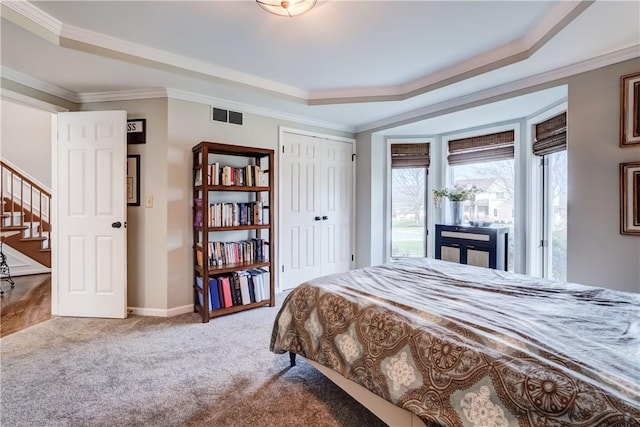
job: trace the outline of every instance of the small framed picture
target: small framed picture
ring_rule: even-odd
[[[640,145],[640,73],[626,75],[621,77],[620,137],[620,147],[631,146],[635,146]]]
[[[146,144],[146,119],[128,119],[127,122],[127,144]]]
[[[640,235],[640,162],[632,162],[628,163],[620,163],[620,230],[621,234],[629,234]]]
[[[127,169],[126,173],[127,191],[127,202],[128,206],[140,206],[140,160],[141,156],[137,154],[129,154],[127,157]]]

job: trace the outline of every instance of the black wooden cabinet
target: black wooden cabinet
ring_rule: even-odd
[[[502,270],[508,270],[508,227],[502,226],[475,227],[468,225],[446,225],[436,224],[435,247],[435,258],[447,261]]]

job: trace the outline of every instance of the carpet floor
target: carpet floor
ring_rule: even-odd
[[[299,357],[297,367],[289,368],[288,354],[276,355],[269,351],[271,330],[278,307],[264,307],[213,319],[207,324],[202,324],[195,313],[166,318],[132,316],[122,320],[57,317],[0,339],[0,425],[17,427],[108,426],[328,426],[382,426],[386,425]]]

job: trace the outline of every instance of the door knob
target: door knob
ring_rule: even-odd
[[[319,216],[315,216],[314,220],[317,221],[321,220],[321,217]]]
[[[328,220],[328,216],[322,216],[322,220]]]
[[[122,224],[122,223],[118,221],[119,222],[115,222],[111,224],[112,228],[121,228]]]

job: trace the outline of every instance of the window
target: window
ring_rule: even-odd
[[[429,143],[415,143],[413,144],[391,144],[391,249],[390,253],[392,258],[413,257],[425,257],[427,252],[426,211],[427,178],[429,162]]]
[[[450,177],[452,184],[461,186],[474,185],[480,189],[474,201],[464,202],[470,208],[465,210],[465,216],[464,221],[475,220],[482,220],[509,227],[508,270],[514,272],[514,223],[515,191],[514,146],[515,134],[513,130],[503,132],[449,141],[449,151],[448,162],[451,167]]]
[[[541,177],[541,213],[542,223],[540,229],[542,233],[540,243],[543,276],[551,279],[565,281],[567,277],[567,162],[566,139],[566,113],[562,113],[536,125],[535,130],[536,137],[532,148],[533,154],[540,157]]]

